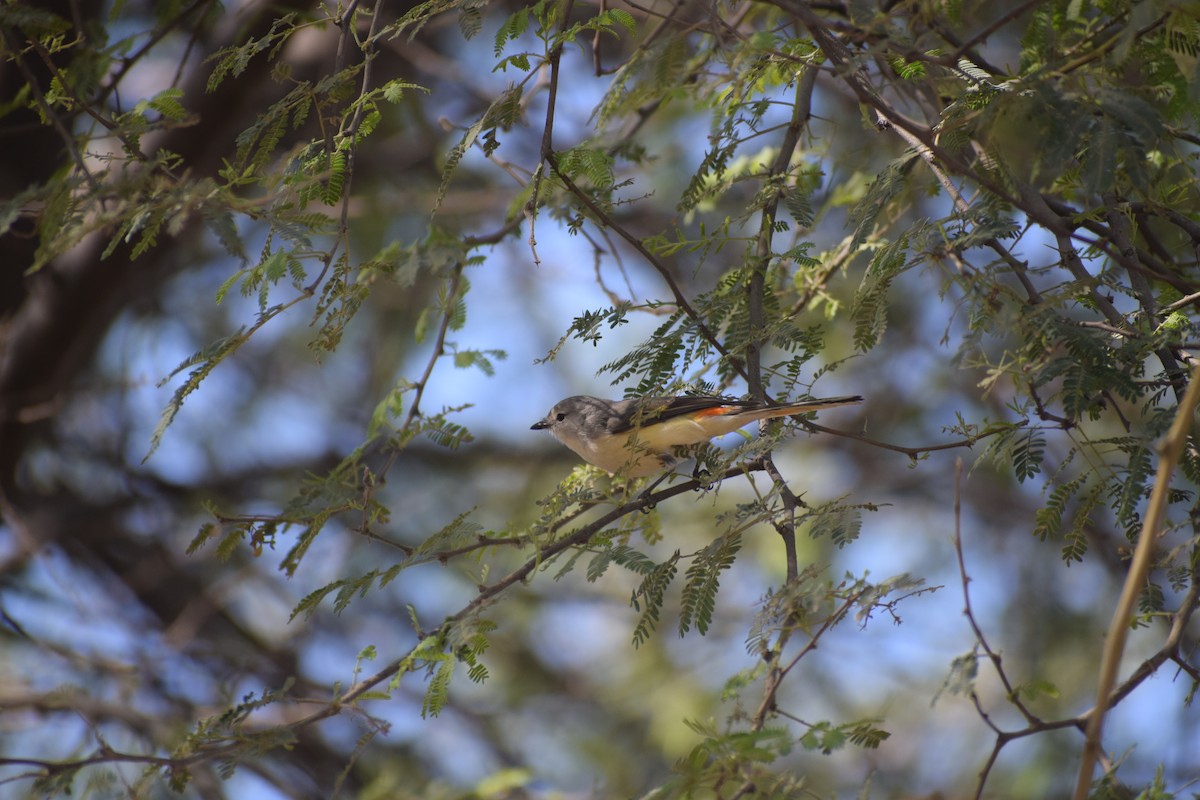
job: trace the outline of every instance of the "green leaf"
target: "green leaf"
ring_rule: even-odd
[[[437,665],[422,702],[421,714],[422,718],[434,717],[438,716],[449,700],[449,686],[455,667],[455,659],[442,654],[437,660]]]
[[[607,18],[615,21],[623,26],[631,33],[635,33],[637,28],[636,18],[626,10],[617,8],[619,9],[610,9],[605,12]]]
[[[701,636],[708,632],[715,610],[715,600],[719,587],[719,574],[731,567],[742,544],[740,532],[717,539],[699,552],[686,572],[679,626],[679,632],[682,637],[689,631],[693,623]]]
[[[479,368],[486,376],[493,377],[495,372],[491,359],[500,360],[506,359],[507,355],[505,351],[494,349],[488,350],[459,350],[454,353],[454,363],[457,368],[464,369],[474,367]]]
[[[0,3],[0,26],[10,29],[19,30],[26,36],[39,39],[46,39],[66,33],[72,29],[72,22],[36,4],[28,3]]]
[[[905,180],[909,171],[921,158],[914,152],[910,151],[888,163],[871,184],[863,197],[851,211],[850,218],[855,229],[849,246],[852,251],[873,235],[876,220],[905,187]]]
[[[482,13],[478,8],[470,7],[460,9],[458,21],[460,31],[465,39],[469,40],[473,38],[482,30]]]
[[[677,564],[681,554],[677,549],[671,558],[655,567],[647,573],[639,586],[633,593],[631,599],[631,606],[642,613],[633,634],[633,642],[636,647],[648,641],[659,619],[665,592],[677,573]]]
[[[1112,189],[1116,181],[1118,153],[1121,140],[1115,127],[1107,117],[1102,117],[1091,133],[1086,151],[1082,158],[1085,189],[1091,194],[1096,195],[1108,192]]]
[[[185,400],[220,363],[248,340],[247,328],[243,328],[238,332],[217,341],[186,359],[172,371],[168,377],[158,384],[159,387],[176,374],[189,367],[195,366],[181,386],[177,388],[161,414],[160,420],[151,437],[148,450],[142,460],[144,464],[156,451],[166,430],[174,420]]]
[[[476,511],[472,508],[460,514],[442,528],[429,536],[415,549],[410,557],[412,563],[422,563],[438,557],[441,552],[467,544],[477,542],[482,538],[483,527],[468,518]]]
[[[1043,432],[1037,428],[1029,428],[1023,433],[1012,438],[1011,461],[1014,473],[1020,483],[1037,475],[1043,458],[1046,444]]]
[[[610,563],[616,563],[621,566],[636,574],[647,575],[655,568],[656,563],[646,555],[625,544],[615,545],[610,544],[595,555],[589,563],[586,573],[586,579],[590,582],[596,581],[603,575]]]
[[[152,109],[168,119],[180,122],[188,116],[188,112],[179,101],[183,96],[183,90],[176,88],[169,88],[160,92],[148,100],[141,101],[135,105],[134,112],[140,114],[145,114],[147,110]]]
[[[516,39],[523,35],[528,28],[530,20],[531,7],[522,7],[512,14],[502,23],[495,36],[494,43],[494,54],[497,58],[502,54],[508,42]]]
[[[888,293],[893,280],[910,266],[907,257],[908,239],[903,237],[897,241],[886,244],[876,252],[851,303],[850,314],[854,321],[854,345],[861,352],[867,352],[878,344],[887,326],[887,303]]]
[[[390,103],[395,104],[400,103],[404,97],[406,91],[413,89],[421,91],[427,91],[425,87],[398,79],[394,79],[386,82],[380,87],[380,91],[385,100]]]
[[[214,64],[213,70],[208,80],[207,90],[212,93],[228,77],[236,77],[244,71],[255,56],[268,50],[277,51],[299,28],[294,24],[298,16],[295,11],[281,16],[274,21],[269,32],[259,39],[249,39],[243,43],[223,49],[208,58],[207,61]]]
[[[810,192],[792,186],[783,192],[783,200],[785,208],[799,226],[806,228],[813,226],[815,216],[811,201]]]
[[[957,696],[969,696],[975,689],[975,683],[978,676],[979,655],[973,651],[953,658],[949,671],[942,685],[935,695],[932,702],[935,704],[944,691]]]
[[[810,536],[814,539],[828,537],[835,546],[842,548],[857,539],[861,529],[862,522],[860,509],[853,507],[836,507],[815,510],[805,518],[811,518]]]
[[[1033,701],[1043,697],[1048,697],[1054,699],[1060,698],[1060,692],[1055,684],[1049,681],[1043,680],[1033,680],[1014,686],[1013,693],[1027,701]]]
[[[461,425],[447,421],[441,416],[426,418],[421,427],[421,431],[431,440],[438,445],[455,451],[461,444],[473,441],[474,437],[467,428]]]

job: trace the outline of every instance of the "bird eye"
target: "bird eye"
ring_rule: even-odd
[[[566,419],[566,414],[562,412],[560,412],[556,414],[556,421],[560,422]]]

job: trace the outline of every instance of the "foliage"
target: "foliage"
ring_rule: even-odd
[[[88,743],[0,757],[1,778],[35,794],[98,793],[117,779],[138,798],[169,788],[211,797],[248,766],[285,796],[311,791],[403,796],[389,784],[437,786],[419,757],[381,767],[389,721],[406,702],[424,722],[459,714],[516,771],[477,776],[481,786],[529,782],[538,760],[506,742],[498,705],[586,691],[614,739],[643,728],[647,707],[673,714],[674,752],[642,738],[637,768],[608,771],[612,794],[676,797],[827,797],[914,781],[921,769],[856,778],[852,750],[885,750],[920,721],[853,702],[856,680],[893,681],[898,666],[838,663],[837,637],[872,636],[948,583],[960,585],[968,645],[923,700],[964,704],[992,749],[929,792],[1002,796],[1026,776],[1054,796],[1077,784],[1060,766],[1116,739],[1060,741],[1167,673],[1200,687],[1194,652],[1200,456],[1169,431],[1189,421],[1199,304],[1200,15],[1182,1],[813,5],[792,0],[674,7],[435,0],[415,5],[249,4],[245,25],[223,25],[215,2],[86,10],[16,1],[0,7],[9,94],[0,99],[0,123],[54,144],[2,185],[0,220],[8,272],[0,378],[0,508],[23,603],[42,597],[36,541],[51,542],[81,575],[101,570],[162,625],[155,642],[109,658],[30,634],[4,610],[23,652],[5,671],[54,653],[54,678],[97,685],[95,704],[33,684],[0,715],[78,712]],[[501,394],[453,399],[454,374],[528,387],[587,350],[604,354],[595,374],[629,397],[697,392],[777,400],[861,389],[870,425],[839,416],[772,422],[733,448],[696,449],[697,473],[642,484],[556,463],[549,479],[527,454],[467,419],[472,408],[499,415]],[[992,630],[972,603],[974,537],[994,527],[1020,546],[1029,573],[1064,585],[1068,568],[1099,577],[1085,602],[1110,611],[1124,587],[1141,601],[1117,626],[1142,632],[1137,668],[1087,709],[1077,662],[1038,653],[1051,611],[1078,659],[1116,668],[1078,597],[1006,607],[1020,622]],[[175,384],[153,429],[79,433],[70,426],[89,414],[84,385],[120,384],[99,333],[132,330],[142,314],[187,348],[158,386]],[[621,654],[570,669],[521,642],[529,616],[587,592],[629,597]],[[499,302],[488,294],[500,258],[528,264],[508,292],[534,292],[519,319],[536,328],[553,305],[573,304],[535,366],[505,361],[523,334],[493,322],[485,342],[471,335]],[[1085,754],[1075,795],[1169,797],[1190,777],[1151,752],[1134,765]],[[902,567],[884,581],[839,559],[867,556],[885,523],[954,544],[956,569]],[[339,429],[326,451],[224,474],[239,446],[299,429],[319,405],[319,427]],[[248,414],[200,409],[231,374],[252,388],[304,385],[290,411]],[[674,714],[674,637],[707,651],[709,700]],[[658,663],[657,681],[629,680],[638,712],[623,720],[599,673]],[[819,431],[841,466],[794,467],[787,442],[801,431]],[[305,661],[322,634],[354,665],[345,686]],[[169,650],[191,688],[133,681]],[[1033,741],[1056,766],[1002,764],[999,754],[1014,740]],[[596,286],[585,302],[553,284],[590,267]],[[350,747],[319,738],[338,716],[362,729]],[[181,458],[190,425],[203,428],[204,468]],[[969,486],[947,479],[946,452],[972,460]],[[741,641],[747,661],[718,660],[718,642]],[[806,695],[804,670],[821,671],[826,698]],[[97,518],[109,544],[65,520]],[[585,267],[552,251],[577,245],[593,259]],[[242,574],[268,592],[234,598]],[[1129,552],[1153,553],[1146,573],[1127,566]],[[291,611],[269,624],[265,597]],[[600,745],[570,744],[576,763]],[[830,474],[847,485],[822,498]],[[913,642],[937,633],[905,625]],[[438,574],[436,600],[419,588]]]

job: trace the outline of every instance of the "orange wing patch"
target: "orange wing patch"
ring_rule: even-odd
[[[726,415],[737,411],[739,407],[733,406],[723,405],[721,406],[716,406],[694,412],[693,416],[697,418],[704,418],[712,416]]]

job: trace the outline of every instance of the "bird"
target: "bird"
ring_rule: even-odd
[[[754,421],[803,414],[823,409],[860,403],[864,398],[857,395],[808,400],[772,406],[757,400],[743,400],[717,396],[650,397],[615,400],[580,395],[566,398],[553,406],[545,416],[531,426],[531,430],[545,430],[589,463],[611,473],[632,477],[646,477],[673,468],[678,460],[671,452],[676,448],[700,443],[736,430]]]

